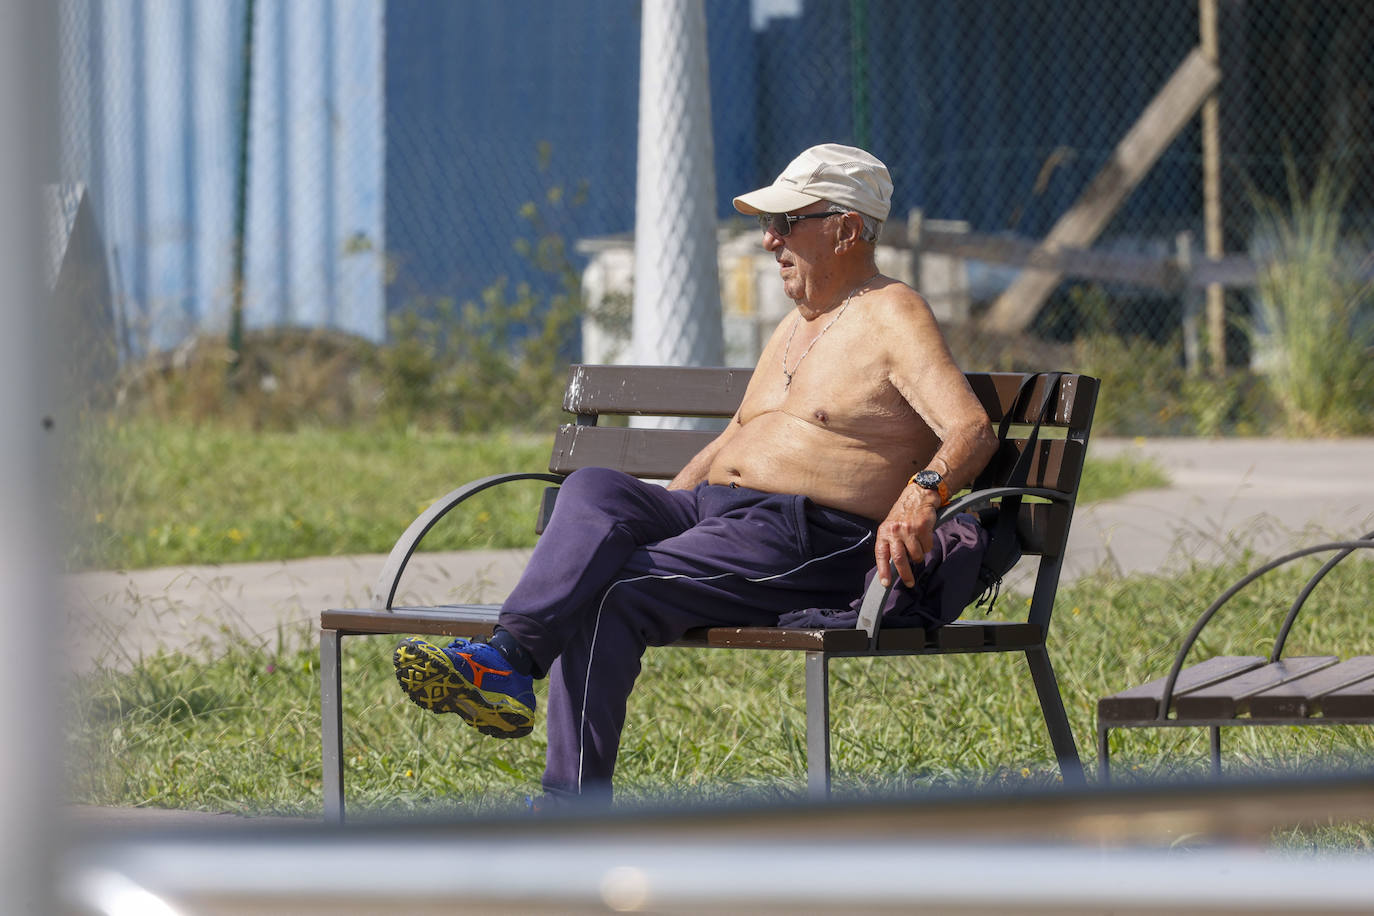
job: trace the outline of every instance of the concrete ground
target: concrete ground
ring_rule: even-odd
[[[1127,452],[1154,459],[1170,477],[1171,485],[1080,508],[1075,516],[1065,573],[1070,577],[1105,568],[1124,574],[1168,571],[1194,560],[1206,563],[1223,559],[1245,544],[1264,557],[1325,540],[1351,538],[1374,530],[1374,439],[1315,441],[1224,439],[1106,440],[1094,441],[1089,453],[1101,457]],[[120,666],[160,648],[209,651],[227,631],[272,644],[281,632],[307,635],[322,608],[367,606],[386,557],[369,555],[230,565],[84,573],[66,578],[65,639],[73,671],[87,671],[97,664]],[[529,551],[423,553],[412,559],[396,603],[417,604],[464,601],[499,601],[514,583]],[[73,809],[72,815],[84,819],[132,815]]]

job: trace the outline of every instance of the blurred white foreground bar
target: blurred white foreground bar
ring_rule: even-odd
[[[590,837],[577,842],[502,837],[490,843],[422,830],[413,840],[344,833],[328,841],[280,839],[241,843],[151,839],[93,849],[70,869],[63,883],[75,911],[105,914],[392,913],[577,913],[586,912],[723,913],[1082,913],[1313,914],[1374,912],[1374,860],[1366,856],[1297,856],[1238,849],[1126,850],[870,840],[837,847],[822,837],[804,841],[621,839]]]

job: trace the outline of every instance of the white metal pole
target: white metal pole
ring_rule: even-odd
[[[717,262],[716,211],[705,20],[703,0],[643,0],[635,232],[635,260],[632,358],[636,363],[664,365],[720,365],[723,360],[723,336]]]
[[[0,0],[0,120],[5,136],[0,142],[0,319],[5,327],[0,339],[0,495],[0,620],[10,647],[0,671],[0,827],[0,913],[49,913],[49,870],[54,858],[56,724],[57,696],[65,683],[61,645],[51,625],[61,607],[60,593],[48,572],[53,561],[47,522],[52,516],[46,485],[57,424],[70,418],[55,416],[53,390],[43,378],[46,309],[37,265],[43,263],[44,222],[39,205],[39,181],[56,179],[38,171],[55,159],[49,146],[56,96],[47,77],[55,71],[54,13],[47,3]]]

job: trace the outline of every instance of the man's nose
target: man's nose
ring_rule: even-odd
[[[771,228],[766,228],[763,233],[763,246],[766,250],[771,252],[784,245],[782,238],[775,234]]]

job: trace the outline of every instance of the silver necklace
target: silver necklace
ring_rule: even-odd
[[[787,367],[787,361],[792,341],[800,319],[800,313],[794,315],[794,320],[787,339],[782,357],[782,370],[785,378],[784,385],[784,391],[788,390],[795,374],[804,360],[816,343],[840,319],[853,297],[879,274],[875,274],[862,282],[850,291],[832,319],[828,322],[804,350],[790,371]]]

